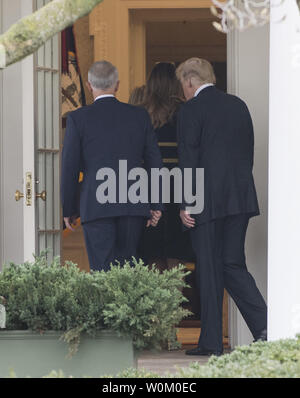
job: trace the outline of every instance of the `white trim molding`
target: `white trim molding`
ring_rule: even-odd
[[[251,28],[243,32],[236,30],[230,31],[227,36],[227,47],[228,93],[238,96],[246,102],[252,116],[255,135],[255,148],[254,175],[260,207],[261,215],[250,220],[246,242],[247,268],[254,278],[263,296],[267,298],[267,235],[268,181],[268,112],[269,88],[268,84],[269,74],[269,24],[263,27]],[[236,306],[230,297],[229,302],[229,339],[231,347],[238,345],[251,343],[253,338]]]

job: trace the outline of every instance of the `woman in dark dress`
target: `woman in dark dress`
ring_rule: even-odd
[[[170,169],[178,166],[176,123],[176,117],[179,106],[181,105],[183,96],[181,86],[176,77],[176,69],[174,64],[170,63],[157,63],[153,69],[147,82],[142,103],[137,103],[134,105],[141,105],[147,110],[151,118],[153,126],[157,135],[160,148],[163,160],[164,166]],[[180,262],[193,261],[194,257],[190,241],[189,234],[183,232],[182,225],[179,216],[179,208],[178,204],[174,203],[174,193],[173,178],[171,178],[171,192],[170,194],[171,204],[165,204],[165,209],[157,227],[153,227],[145,228],[141,241],[139,252],[140,257],[147,263],[151,264],[155,263],[158,268],[162,270],[178,265]]]

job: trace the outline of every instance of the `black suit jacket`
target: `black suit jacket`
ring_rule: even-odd
[[[259,214],[259,209],[252,171],[253,167],[254,145],[254,137],[252,121],[248,108],[242,100],[235,96],[224,93],[213,86],[202,89],[198,95],[181,106],[178,118],[178,142],[179,162],[181,169],[188,168],[204,168],[204,210],[199,214],[194,215],[197,223],[203,223],[214,219],[232,215],[248,213],[251,217]],[[195,174],[193,174],[193,190],[195,193]],[[186,208],[188,204],[183,202],[182,209]]]
[[[78,214],[78,181],[80,170],[84,175],[80,195],[80,215],[82,223],[105,217],[126,216],[142,216],[149,217],[150,209],[162,209],[161,204],[137,203],[119,203],[118,193],[119,160],[127,160],[128,170],[137,167],[145,167],[149,172],[149,168],[162,168],[162,161],[155,134],[153,130],[150,118],[146,110],[120,102],[114,97],[99,98],[93,104],[69,113],[62,155],[61,193],[64,218]],[[96,181],[96,175],[98,170],[106,167],[113,169],[116,173],[117,193],[117,203],[109,203],[101,204],[97,201],[96,194],[97,188],[104,181]]]

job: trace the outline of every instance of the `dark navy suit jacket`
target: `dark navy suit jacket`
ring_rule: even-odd
[[[119,166],[119,160],[127,160],[129,170],[136,167],[143,167],[148,170],[162,167],[162,161],[156,137],[148,114],[145,109],[126,104],[119,101],[114,97],[107,97],[99,99],[90,105],[71,112],[68,116],[62,156],[61,194],[64,218],[78,214],[78,182],[80,170],[84,175],[80,195],[80,215],[82,223],[105,217],[128,216],[140,216],[149,217],[150,209],[162,209],[162,204],[136,203],[118,203],[118,188],[117,192],[117,203],[110,203],[100,204],[96,197],[97,188],[104,181],[96,181],[96,174],[100,168],[109,168],[115,171],[117,187],[118,187]]]
[[[178,117],[178,147],[180,168],[204,168],[204,209],[202,213],[194,215],[197,223],[203,223],[214,219],[237,214],[248,214],[252,216],[259,214],[259,209],[252,171],[253,167],[254,145],[254,137],[252,121],[248,108],[242,100],[235,96],[224,93],[213,86],[202,89],[198,95],[181,106]],[[187,208],[188,204],[183,202],[181,209]],[[196,182],[195,177],[192,184]],[[193,190],[195,194],[195,184]]]

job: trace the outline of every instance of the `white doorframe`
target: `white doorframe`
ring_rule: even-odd
[[[238,74],[238,42],[239,36],[235,30],[227,33],[227,89],[228,93],[235,94],[237,95],[239,91],[238,85],[239,81]],[[228,296],[228,322],[229,344],[231,348],[235,347],[238,343],[240,339],[238,335],[240,328],[238,327],[237,308],[230,296]]]
[[[254,177],[256,185],[261,215],[250,220],[246,241],[247,268],[253,276],[259,288],[265,299],[267,298],[267,255],[268,205],[268,153],[269,89],[269,25],[262,27],[249,29],[244,32],[234,31],[228,34],[227,46],[228,92],[242,98],[247,104],[253,119],[255,139]],[[252,336],[232,299],[229,299],[229,338],[231,347],[249,343],[253,340]]]

